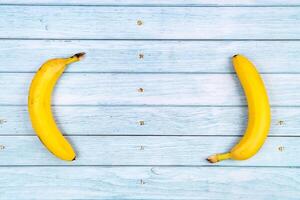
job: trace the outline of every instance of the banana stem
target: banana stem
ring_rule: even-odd
[[[84,57],[85,53],[83,52],[79,53],[78,53],[72,56],[71,57],[66,59],[66,64],[68,64],[79,61]]]
[[[208,157],[207,160],[212,163],[215,163],[223,160],[230,159],[231,157],[230,153],[225,153],[221,154],[216,154]]]

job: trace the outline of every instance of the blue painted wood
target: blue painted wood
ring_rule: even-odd
[[[158,136],[145,136],[141,137],[137,136],[72,136],[68,137],[77,153],[76,161],[72,162],[68,162],[60,160],[55,157],[48,151],[44,147],[36,136],[1,136],[0,165],[110,165],[165,165],[198,166],[202,165],[217,166],[270,166],[293,167],[300,167],[300,163],[299,159],[295,159],[300,153],[299,147],[300,137],[272,137],[268,138],[265,144],[258,154],[246,161],[237,161],[229,160],[214,164],[210,164],[206,159],[209,155],[229,151],[234,144],[240,139],[239,137],[197,136]]]
[[[300,194],[299,179],[299,168],[289,168],[285,169],[279,168],[274,169],[266,168],[214,168],[176,167],[68,167],[64,168],[60,167],[27,167],[23,168],[15,167],[11,168],[1,167],[0,172],[2,176],[0,176],[0,198],[9,200],[14,199],[77,199],[150,199],[198,199],[223,199],[221,200],[244,199],[249,200],[256,199],[260,200],[271,199],[287,199],[296,200]]]
[[[0,6],[0,38],[21,38],[26,39],[31,38],[52,39],[56,38],[63,39],[300,39],[300,19],[299,15],[300,11],[300,7],[224,7],[220,8],[212,7],[97,7],[87,6],[83,7],[75,6],[11,6]]]
[[[257,66],[258,70],[262,73],[300,73],[300,55],[300,41],[118,41],[110,40],[111,41],[61,40],[0,40],[0,72],[35,72],[43,62],[51,58],[60,57],[67,57],[77,52],[85,51],[87,54],[84,60],[69,67],[66,72],[162,72],[215,73],[230,73],[234,72],[231,62],[231,56],[237,53],[243,54],[250,58]]]
[[[254,1],[250,0],[240,1],[233,0],[211,1],[198,0],[150,1],[123,0],[119,1],[95,0],[80,1],[76,0],[63,1],[53,0],[2,0],[0,4],[19,4],[19,6],[0,6],[0,189],[0,199],[298,199],[299,137],[299,65],[299,40],[300,9],[298,0],[284,1],[270,0]],[[88,53],[85,60],[70,67],[60,81],[54,94],[54,104],[63,106],[54,106],[54,113],[60,127],[68,135],[78,154],[78,159],[72,163],[66,163],[55,158],[44,148],[32,131],[26,107],[28,87],[33,74],[40,65],[45,60],[52,57],[68,56],[82,50]],[[237,142],[245,127],[247,119],[246,101],[230,62],[230,55],[242,52],[254,61],[265,80],[270,96],[273,119],[270,135],[262,149],[254,158],[243,162],[225,161],[212,166],[204,158],[214,153],[227,151]],[[101,6],[65,6],[81,4]],[[139,39],[143,40],[118,40],[114,39]],[[139,88],[143,88],[145,92],[139,92]]]
[[[247,105],[239,82],[234,74],[134,74],[106,73],[102,74],[92,73],[77,73],[73,74],[64,74],[57,86],[54,93],[53,102],[54,105],[205,105],[232,106]],[[270,99],[270,103],[274,106],[300,106],[300,94],[297,89],[300,87],[299,74],[265,74],[262,76],[265,81]],[[34,75],[33,73],[0,73],[0,91],[7,91],[4,93],[0,93],[0,104],[5,105],[26,105],[29,85]],[[143,87],[143,93],[139,90]]]
[[[245,0],[241,1],[237,0],[209,0],[211,1],[203,0],[188,0],[190,1],[182,0],[153,0],[149,1],[145,0],[141,1],[142,0],[84,0],[86,1],[78,0],[69,0],[65,1],[55,0],[1,0],[0,4],[22,4],[27,5],[25,4],[33,5],[31,4],[46,5],[113,5],[118,6],[122,5],[125,6],[129,5],[156,6],[276,6],[290,6],[294,5],[296,6],[300,5],[299,0],[290,0],[286,1],[274,0],[259,0],[261,1],[253,0]]]
[[[53,109],[56,120],[66,135],[159,135],[215,135],[219,136],[224,135],[243,135],[247,124],[247,107],[180,107],[176,106],[170,107],[160,107],[145,106],[141,107],[135,106],[127,106],[123,107],[117,106],[110,107],[106,106],[84,106],[54,106]],[[28,113],[26,106],[0,106],[0,135],[35,135],[32,129]],[[299,136],[300,132],[300,109],[297,107],[276,107],[272,109],[272,123],[271,130],[269,134],[273,136]]]

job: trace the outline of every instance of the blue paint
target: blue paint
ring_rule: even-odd
[[[234,107],[194,106],[72,106],[55,106],[52,108],[57,122],[66,135],[135,135],[139,136],[144,135],[179,135],[183,136],[190,135],[209,135],[213,136],[230,135],[242,135],[246,127],[247,121],[247,108],[238,106]],[[0,113],[0,135],[35,135],[30,125],[28,112],[26,106],[1,106]],[[275,136],[300,136],[300,123],[298,119],[300,119],[300,107],[274,107],[272,110],[272,123],[270,135]],[[143,125],[140,124],[143,120]]]
[[[261,150],[256,156],[244,162],[229,160],[215,164],[210,164],[205,160],[209,155],[228,151],[240,138],[236,136],[225,137],[219,136],[204,136],[200,137],[190,136],[115,136],[91,136],[87,133],[83,136],[69,136],[68,138],[76,150],[77,154],[76,161],[69,163],[55,158],[52,154],[47,151],[36,136],[1,136],[1,145],[5,147],[0,152],[1,166],[12,165],[16,165],[20,166],[27,165],[33,166],[38,165],[83,165],[87,166],[92,165],[104,165],[108,166],[121,165],[132,166],[141,165],[154,166],[152,165],[167,166],[177,165],[184,166],[203,166],[207,165],[214,166],[253,166],[300,167],[300,161],[294,158],[300,153],[297,137],[270,137]],[[268,157],[272,154],[272,158]]]
[[[299,169],[295,168],[276,168],[274,171],[269,168],[238,168],[234,167],[218,168],[196,167],[101,167],[90,166],[88,167],[0,167],[0,173],[6,175],[7,180],[0,176],[0,181],[8,183],[0,188],[0,194],[3,199],[108,199],[153,199],[162,200],[177,199],[175,200],[186,199],[202,200],[211,199],[223,199],[227,200],[238,199],[244,199],[248,200],[257,199],[261,200],[268,199],[288,199],[297,200],[300,193],[299,182]],[[8,180],[15,180],[10,182],[5,182]],[[12,193],[13,189],[18,192]]]
[[[70,0],[66,1],[54,0],[25,0],[27,1],[21,0],[2,0],[0,3],[1,4],[19,5],[17,4],[26,5],[71,5],[80,6],[84,5],[103,6],[145,6],[143,7],[150,6],[299,6],[300,4],[298,0],[290,0],[286,1],[274,0],[262,0],[258,1],[254,0],[242,0],[244,1],[236,0],[189,0],[190,1],[182,0],[153,0],[149,1],[131,0],[84,0],[86,1],[78,0]]]
[[[71,1],[45,0],[2,0],[0,4],[0,188],[0,199],[231,199],[299,199],[299,171],[300,163],[297,158],[299,154],[300,112],[300,56],[300,12],[299,1],[253,0],[239,1],[235,0],[209,1],[204,0],[144,1],[131,0],[113,1],[103,0]],[[53,111],[59,126],[72,143],[78,154],[78,159],[71,163],[58,160],[45,149],[34,134],[30,124],[26,105],[28,88],[34,73],[45,60],[56,57],[66,57],[81,51],[87,52],[86,59],[70,66],[57,85],[53,97]],[[228,151],[232,145],[238,141],[246,128],[247,112],[245,97],[231,65],[230,57],[236,53],[246,54],[256,65],[266,83],[272,106],[272,125],[270,135],[260,152],[249,160],[241,162],[228,160],[214,165],[207,163],[205,158],[211,154]]]
[[[59,82],[54,93],[53,100],[53,105],[162,105],[211,106],[245,106],[246,104],[242,89],[237,78],[234,74],[171,74],[165,73],[161,74],[137,73],[72,73],[68,73],[63,76]],[[300,87],[299,74],[263,74],[270,99],[271,106],[300,106],[300,94],[294,89]],[[34,73],[0,73],[0,90],[7,90],[6,93],[0,93],[0,105],[27,105],[28,88]],[[145,92],[139,92],[139,88],[143,88]]]
[[[110,40],[106,41],[92,40],[0,40],[0,66],[6,66],[0,68],[0,72],[35,72],[40,65],[46,60],[50,58],[61,57],[67,57],[77,52],[86,52],[86,58],[80,62],[72,64],[65,72],[104,72],[141,73],[145,72],[150,73],[232,73],[234,72],[231,62],[231,56],[236,53],[244,54],[254,62],[261,73],[300,73],[300,56],[300,41],[164,41],[154,41]],[[22,66],[18,61],[22,59]],[[18,59],[14,56],[18,54]],[[140,54],[143,55],[140,59]]]
[[[279,39],[283,40],[300,39],[300,16],[299,18],[300,7],[194,7],[104,7],[86,6],[82,7],[74,6],[0,6],[0,38],[35,39],[141,39],[207,39],[216,39],[221,40],[244,39],[270,39],[274,40]],[[142,20],[142,25],[138,25],[138,20]]]

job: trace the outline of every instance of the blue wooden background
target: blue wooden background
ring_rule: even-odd
[[[299,199],[300,193],[300,39],[300,0],[283,1],[279,0],[209,0],[85,0],[0,0],[0,199],[158,199],[220,199],[224,200],[247,199],[252,200]],[[60,127],[72,143],[78,154],[78,159],[71,163],[58,160],[43,147],[32,130],[27,111],[27,95],[30,82],[35,72],[44,61],[50,58],[68,56],[81,51],[87,52],[86,59],[69,67],[57,85],[53,99],[53,111]],[[204,159],[214,153],[226,151],[239,140],[247,123],[247,106],[243,92],[232,67],[230,57],[237,53],[241,53],[247,56],[256,64],[266,83],[272,107],[272,128],[265,145],[254,158],[241,162],[229,160],[212,165]]]

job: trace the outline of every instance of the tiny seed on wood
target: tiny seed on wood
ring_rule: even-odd
[[[0,124],[3,124],[7,122],[5,119],[0,119]]]
[[[144,54],[140,53],[139,55],[139,59],[144,59]]]
[[[143,88],[139,88],[138,91],[139,92],[143,93],[144,91],[144,89]]]
[[[280,120],[276,123],[279,125],[284,125],[286,123],[284,121]]]
[[[278,150],[282,152],[284,151],[284,147],[282,146],[281,146],[277,148],[279,149]]]
[[[144,146],[141,145],[140,148],[140,150],[144,150]]]
[[[139,123],[141,126],[146,124],[144,122],[142,119],[140,122],[139,120]]]
[[[137,20],[137,25],[139,26],[143,25],[143,21],[141,20]]]
[[[0,149],[3,150],[5,149],[5,146],[4,145],[0,145]]]

